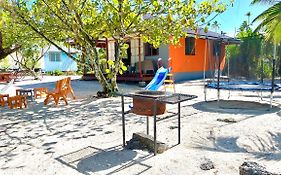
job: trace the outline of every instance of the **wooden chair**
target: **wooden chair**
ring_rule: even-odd
[[[54,90],[47,93],[46,99],[44,100],[44,104],[47,105],[51,97],[53,97],[56,106],[57,106],[60,99],[64,100],[66,105],[68,105],[67,99],[66,99],[68,94],[70,93],[74,100],[76,97],[74,95],[73,88],[72,90],[71,83],[71,78],[69,77],[64,79],[63,79],[56,82],[56,85]]]
[[[71,86],[71,78],[69,77],[65,79],[67,79],[67,87],[68,85],[67,91],[68,89],[67,95],[70,93],[73,99],[77,99],[76,98],[74,94],[73,88]]]
[[[7,102],[8,105],[9,94],[0,94],[0,106],[4,107]]]
[[[40,98],[38,97],[42,98],[40,97],[46,97],[48,92],[48,88],[47,88],[41,87],[43,88],[34,88],[34,95],[35,99]]]
[[[10,108],[11,109],[16,108],[20,108],[21,110],[24,106],[25,109],[27,107],[26,96],[27,95],[15,95],[17,96],[12,96],[8,98],[8,105]]]

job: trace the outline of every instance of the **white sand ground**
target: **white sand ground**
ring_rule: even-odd
[[[199,95],[197,99],[182,103],[181,119],[182,137],[180,145],[176,145],[177,141],[177,117],[164,114],[167,118],[158,122],[157,139],[168,144],[171,148],[165,152],[156,156],[145,151],[135,150],[127,150],[122,148],[121,108],[120,97],[101,99],[90,98],[101,88],[96,81],[80,81],[77,77],[73,77],[72,85],[78,100],[69,100],[69,105],[65,106],[62,102],[57,108],[51,103],[44,107],[42,98],[33,102],[28,102],[28,108],[23,110],[11,110],[6,107],[0,109],[0,175],[23,175],[84,174],[88,175],[95,174],[119,174],[123,175],[140,174],[178,175],[201,174],[216,174],[227,175],[238,174],[238,167],[245,161],[255,161],[265,166],[272,172],[281,173],[281,120],[278,108],[270,109],[263,106],[256,107],[246,103],[241,104],[244,109],[237,109],[233,107],[222,107],[218,109],[217,103],[204,103],[203,84],[199,81],[188,82],[175,85],[177,92]],[[126,117],[126,137],[128,141],[134,132],[145,132],[146,126],[146,117],[129,114]],[[56,80],[63,77],[45,77],[43,81],[28,81],[16,82],[14,89],[18,87],[26,88],[33,87],[48,87],[52,89]],[[254,101],[269,104],[268,92],[262,94],[266,96],[262,102],[256,92],[241,92],[231,92],[230,100],[237,100]],[[215,165],[215,169],[204,171],[199,168],[203,158],[211,159]],[[133,85],[120,84],[121,91],[126,92],[140,90],[139,86]],[[208,90],[207,100],[216,99],[216,90]],[[275,96],[274,105],[279,106],[281,103],[280,92],[276,92]],[[237,123],[229,123],[218,121],[216,119],[235,119]],[[229,91],[223,91],[221,95],[223,99],[227,99]],[[176,106],[168,105],[168,111],[176,112]],[[128,109],[131,99],[126,99],[126,109]],[[221,104],[228,104],[222,100]],[[10,88],[11,94],[15,91]],[[150,125],[152,130],[152,119]]]

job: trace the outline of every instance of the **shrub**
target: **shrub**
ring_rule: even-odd
[[[58,70],[53,70],[55,71],[50,71],[45,74],[49,75],[54,76],[59,76],[64,74],[62,71]]]
[[[83,71],[81,70],[79,70],[75,72],[77,73],[75,74],[79,75],[83,75]]]
[[[61,71],[59,70],[54,70],[53,73],[53,75],[58,76],[65,74]]]
[[[52,71],[48,71],[47,73],[46,71],[46,74],[52,76],[53,74],[53,72]]]

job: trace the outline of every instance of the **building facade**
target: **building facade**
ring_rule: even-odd
[[[78,70],[77,63],[65,53],[61,51],[57,48],[55,46],[51,46],[45,53],[42,61],[41,62],[41,68],[46,72],[54,71],[57,70],[66,72],[67,71],[76,71]],[[79,53],[80,52],[74,49],[62,48],[65,50],[66,50],[75,57],[77,57]]]
[[[162,58],[164,67],[171,67],[172,72],[174,75],[175,82],[203,78],[204,76],[209,77],[213,76],[218,69],[222,70],[225,65],[226,56],[225,51],[226,45],[240,42],[237,40],[227,36],[210,31],[206,33],[202,30],[196,32],[189,30],[189,36],[185,38],[181,38],[177,45],[165,44],[167,45],[162,45],[158,48],[154,48],[150,43],[144,43],[139,39],[132,39],[128,42],[129,46],[127,53],[127,57],[122,60],[128,68],[127,74],[133,75],[134,77],[138,76],[140,77],[136,81],[142,80],[157,71],[157,59]],[[114,60],[114,41],[108,43],[108,58]]]

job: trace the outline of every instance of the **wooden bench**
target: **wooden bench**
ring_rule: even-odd
[[[0,106],[4,107],[7,102],[8,105],[9,94],[0,94]]]
[[[74,100],[76,97],[74,95],[73,88],[72,90],[71,83],[71,78],[69,77],[64,79],[63,79],[56,82],[56,85],[54,90],[47,93],[46,99],[44,100],[44,104],[47,105],[52,96],[53,98],[56,106],[57,106],[60,99],[64,100],[66,105],[68,105],[67,99],[66,99],[68,94],[70,93]]]
[[[24,106],[25,109],[27,106],[26,96],[24,95],[15,95],[17,96],[12,96],[8,98],[8,105],[10,108],[11,109],[16,108],[20,108],[21,110]]]

